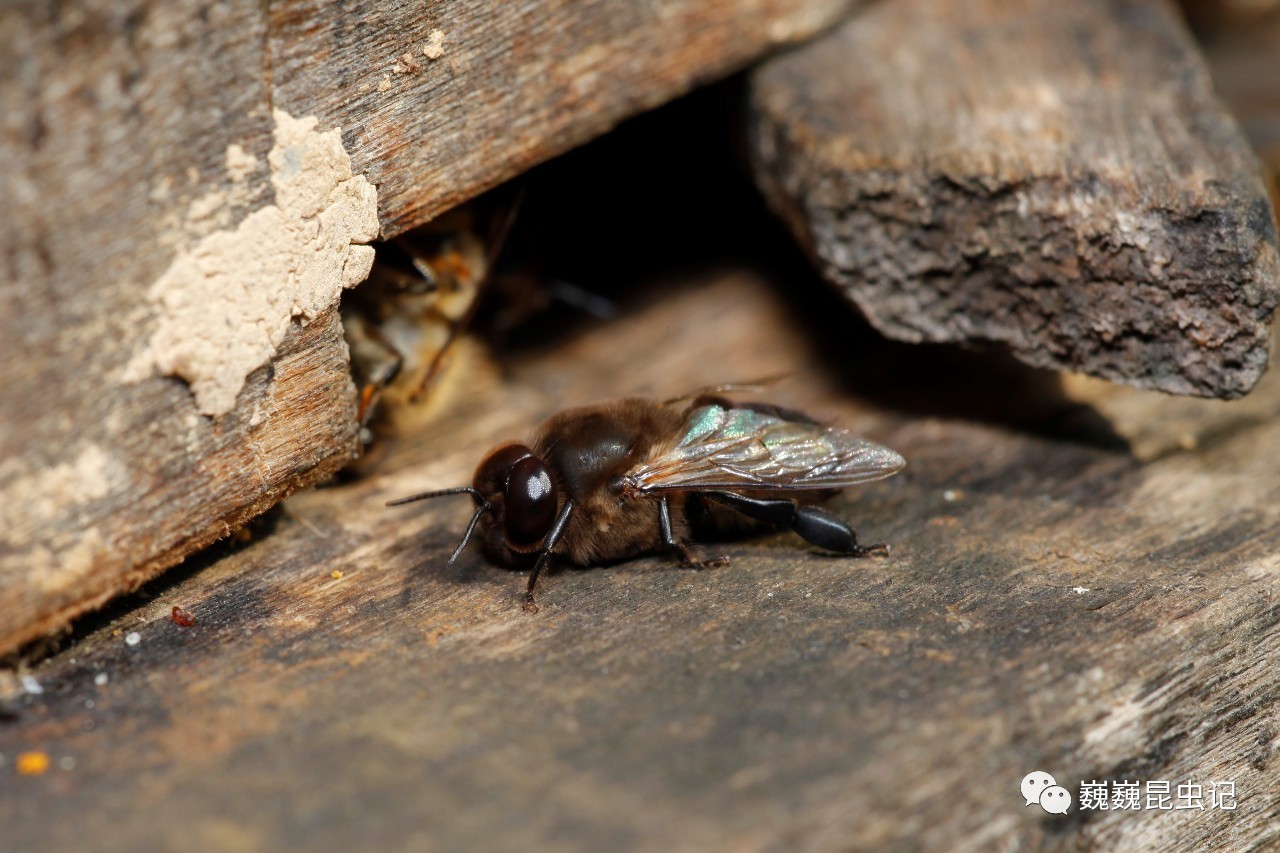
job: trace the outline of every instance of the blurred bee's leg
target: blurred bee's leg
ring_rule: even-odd
[[[356,347],[352,347],[353,364],[359,362],[359,371],[365,379],[361,389],[357,419],[362,428],[366,427],[374,412],[381,392],[394,381],[404,364],[404,355],[392,341],[385,336],[375,323],[362,323],[359,329],[363,343],[357,356]]]

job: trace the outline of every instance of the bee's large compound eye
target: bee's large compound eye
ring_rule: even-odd
[[[550,531],[555,519],[557,504],[556,488],[547,466],[535,456],[529,455],[515,463],[511,469],[505,492],[505,520],[507,541],[515,548],[528,548],[538,545]]]

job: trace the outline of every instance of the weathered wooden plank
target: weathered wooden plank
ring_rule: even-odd
[[[814,44],[771,61],[752,74],[752,150],[758,182],[827,275],[886,334],[908,341],[998,342],[1032,365],[1078,370],[1115,381],[1182,394],[1233,398],[1248,392],[1266,368],[1270,325],[1280,289],[1274,220],[1255,157],[1213,93],[1205,66],[1173,7],[1162,0],[1078,2],[969,0],[940,6],[921,0],[880,3]]]
[[[804,277],[784,271],[771,289],[753,273],[673,281],[666,298],[628,309],[623,320],[512,358],[501,375],[482,362],[450,376],[435,429],[393,437],[381,469],[364,480],[293,497],[273,532],[112,619],[31,672],[45,693],[19,699],[20,720],[0,725],[0,815],[8,848],[19,851],[98,843],[128,849],[183,847],[573,848],[1265,849],[1276,844],[1280,610],[1280,375],[1239,403],[1179,399],[997,366],[943,349],[882,342],[823,301],[802,312],[778,294]],[[664,395],[700,384],[785,371],[797,377],[777,395],[900,449],[911,462],[904,474],[837,499],[835,509],[896,549],[889,559],[852,562],[815,555],[789,534],[728,545],[730,568],[694,573],[658,557],[551,576],[534,617],[519,610],[520,576],[487,565],[477,550],[444,567],[469,510],[443,502],[388,510],[385,499],[466,480],[483,450],[564,405],[634,391]],[[1053,773],[1078,800],[1081,781],[1130,780],[1236,784],[1235,811],[1072,811],[1060,818],[1023,804],[1018,780],[1036,768]],[[35,777],[13,772],[18,752],[43,751],[51,769]],[[1010,385],[1037,390],[1035,412],[1004,392]],[[169,620],[175,604],[197,617],[187,629]],[[851,356],[867,369],[834,373]]]
[[[345,349],[332,320],[340,292],[367,274],[376,234],[391,235],[704,79],[725,73],[776,45],[811,34],[844,9],[845,0],[726,0],[656,4],[459,0],[420,3],[98,2],[10,3],[0,8],[0,192],[10,214],[0,239],[0,336],[4,365],[0,385],[0,652],[53,627],[160,569],[350,457],[356,441]]]
[[[379,187],[379,217],[386,237],[397,234],[614,126],[618,121],[740,67],[773,47],[809,37],[858,4],[849,0],[732,0],[583,4],[556,0],[503,3],[499,14],[491,3],[473,1],[429,4],[360,2],[339,7],[317,0],[286,0],[270,4],[270,66],[276,103],[296,115],[317,115],[324,126],[342,127],[357,170]]]
[[[4,168],[0,183],[11,212],[0,243],[4,266],[0,305],[5,370],[0,378],[0,649],[8,650],[133,586],[271,505],[280,496],[335,469],[355,450],[351,392],[335,305],[345,261],[360,258],[351,229],[318,226],[320,208],[337,215],[359,209],[358,200],[339,197],[340,171],[284,170],[280,154],[302,165],[345,165],[323,136],[290,122],[291,134],[274,135],[268,88],[258,73],[265,30],[256,4],[230,5],[202,14],[195,4],[83,4],[61,9],[30,2],[0,9]],[[341,245],[321,247],[299,228],[308,224],[324,234],[346,235]],[[365,241],[376,234],[376,220],[366,205]],[[200,400],[182,383],[159,373],[180,374],[193,381]],[[319,202],[303,211],[308,191]]]
[[[241,399],[252,405],[246,411],[211,420],[191,411],[189,392],[177,383],[155,383],[114,401],[98,399],[87,389],[80,410],[99,413],[106,422],[84,425],[69,441],[65,457],[58,455],[56,446],[2,463],[6,498],[0,511],[5,546],[0,555],[0,649],[14,649],[22,643],[65,626],[74,617],[137,585],[225,535],[297,489],[326,478],[355,455],[354,408],[339,319],[333,310],[306,327],[293,331],[272,363],[251,375]],[[169,410],[171,420],[147,423],[145,418]]]

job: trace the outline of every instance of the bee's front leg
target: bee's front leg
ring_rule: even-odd
[[[545,537],[527,584],[527,588],[522,605],[522,609],[531,614],[539,611],[533,594],[539,576],[550,561],[552,550],[563,534],[575,505],[572,501],[566,500],[555,520],[550,531]]]
[[[659,502],[659,524],[661,537],[663,545],[675,552],[683,565],[692,568],[714,568],[726,566],[730,563],[729,555],[720,554],[704,561],[695,550],[687,544],[676,539],[673,529],[667,496],[662,496]]]

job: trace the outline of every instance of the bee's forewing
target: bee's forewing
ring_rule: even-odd
[[[731,489],[736,488],[792,490],[841,488],[887,477],[904,467],[906,461],[893,450],[857,437],[843,429],[818,424],[799,422],[748,409],[706,405],[691,411],[684,424],[685,433],[672,448],[636,466],[625,476],[628,483],[637,491]]]

